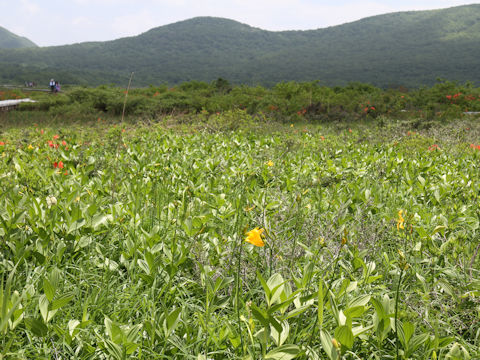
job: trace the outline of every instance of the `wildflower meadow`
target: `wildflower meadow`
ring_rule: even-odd
[[[476,116],[435,117],[436,108],[428,108],[433,117],[423,117],[414,107],[423,100],[406,93],[411,109],[391,115],[385,93],[362,97],[344,120],[330,119],[326,109],[321,118],[310,116],[314,108],[289,106],[284,98],[269,98],[262,113],[241,107],[201,109],[153,116],[131,112],[124,121],[106,109],[85,110],[87,106],[62,102],[68,94],[48,97],[50,107],[44,108],[41,101],[0,116],[0,359],[332,359],[480,359],[480,125]],[[453,91],[438,96],[439,112],[448,113],[463,96]],[[395,95],[395,107],[404,100],[400,92]],[[246,95],[237,104],[256,101]],[[330,111],[343,112],[336,104]],[[104,90],[92,89],[92,95]]]

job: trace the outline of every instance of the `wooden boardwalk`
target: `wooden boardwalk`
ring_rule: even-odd
[[[35,101],[28,98],[27,99],[7,100],[0,101],[0,111],[6,111],[14,109],[21,103],[24,102],[35,102]]]

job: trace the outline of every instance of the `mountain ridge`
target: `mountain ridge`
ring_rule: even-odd
[[[0,49],[26,48],[27,47],[37,47],[37,45],[27,38],[19,36],[0,26]]]
[[[189,80],[211,81],[221,77],[237,83],[270,85],[282,81],[306,81],[319,80],[328,85],[341,85],[351,81],[368,82],[383,87],[395,85],[417,86],[433,84],[438,77],[461,81],[479,82],[480,72],[476,65],[480,50],[477,45],[480,38],[480,5],[475,4],[436,10],[399,12],[369,17],[345,24],[312,30],[266,31],[234,20],[212,17],[197,17],[154,28],[139,35],[102,42],[87,42],[75,44],[31,49],[0,50],[0,63],[16,75],[9,78],[32,76],[48,72],[45,78],[53,76],[67,82],[97,85],[104,83],[125,84],[131,72],[135,72],[135,81],[139,86],[162,83],[174,84]],[[0,79],[8,80],[5,71],[0,70]]]

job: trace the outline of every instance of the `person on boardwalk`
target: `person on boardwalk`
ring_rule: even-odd
[[[57,80],[55,83],[55,92],[60,92],[61,88],[59,83]]]
[[[50,89],[52,93],[55,91],[55,83],[54,79],[51,79],[49,85],[50,85]]]

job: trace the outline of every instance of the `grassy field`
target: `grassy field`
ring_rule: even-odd
[[[80,123],[28,112],[0,114],[0,359],[461,359],[480,359],[480,256],[479,252],[480,124],[476,118],[434,124],[423,130],[414,129],[415,119],[310,125],[261,122],[242,112],[183,118],[166,117],[163,121],[144,123],[93,118]]]

